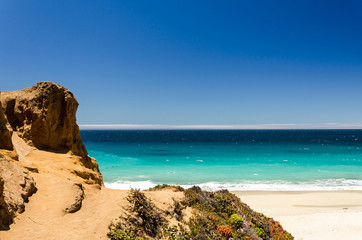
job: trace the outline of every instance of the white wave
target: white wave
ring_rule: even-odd
[[[145,175],[140,175],[136,176],[143,179],[148,178],[150,177],[146,175]]]
[[[214,190],[227,189],[231,191],[243,190],[244,191],[308,191],[322,191],[345,190],[362,190],[362,180],[333,179],[326,180],[319,180],[304,182],[298,182],[276,181],[247,181],[240,183],[221,183],[211,182],[198,185],[205,190]]]
[[[193,184],[183,185],[170,183],[170,185],[179,185],[184,188],[189,188],[195,185],[200,187],[205,190],[214,191],[222,189],[227,189],[231,191],[238,191],[236,190],[245,191],[325,191],[348,190],[362,190],[362,180],[340,179],[325,179],[327,180],[301,181],[244,181],[236,183],[229,183],[209,182],[197,184]],[[109,183],[105,182],[105,186],[108,188],[115,189],[128,190],[132,188],[144,190],[148,189],[157,185],[158,184],[148,180],[146,181],[120,181]]]
[[[132,188],[135,189],[145,190],[153,187],[157,185],[158,184],[153,183],[149,180],[145,181],[120,181],[108,183],[106,182],[104,183],[105,187],[112,189],[129,190]]]

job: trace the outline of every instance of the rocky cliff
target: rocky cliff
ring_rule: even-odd
[[[36,192],[35,182],[33,178],[30,176],[28,171],[15,163],[0,153],[0,220],[0,229],[8,229],[9,225],[11,224],[18,213],[22,213],[25,209],[25,202],[27,202],[29,197]]]
[[[6,122],[4,114],[2,108],[0,107],[0,149],[5,149],[12,150],[13,146],[12,145],[10,132],[6,126]],[[0,94],[0,100],[1,98],[1,92]],[[1,106],[1,100],[0,102],[0,106]]]
[[[73,186],[75,181],[81,187],[82,183],[102,186],[102,177],[95,159],[89,157],[85,147],[81,139],[78,125],[76,123],[76,114],[78,103],[72,93],[60,85],[50,82],[40,82],[31,87],[19,91],[1,92],[0,99],[0,230],[7,229],[17,215],[25,210],[25,205],[31,195],[35,193],[41,182],[41,175],[53,173],[68,182],[69,186]],[[75,209],[79,209],[84,196],[77,203]],[[43,182],[47,182],[47,177],[45,177]],[[69,195],[73,196],[73,189]],[[58,179],[57,184],[61,184]]]
[[[59,152],[70,152],[82,158],[81,160],[85,167],[98,171],[97,163],[89,157],[85,147],[81,139],[78,126],[76,123],[76,114],[78,103],[76,99],[70,91],[60,85],[50,82],[40,82],[29,88],[18,91],[2,92],[0,99],[3,111],[5,115],[6,124],[10,130],[17,134],[29,144],[39,149],[48,150]],[[11,143],[5,137],[3,142]],[[0,131],[5,128],[0,125]],[[8,138],[8,134],[5,131],[4,133]],[[10,144],[5,147],[11,148]],[[4,124],[2,119],[2,126]]]

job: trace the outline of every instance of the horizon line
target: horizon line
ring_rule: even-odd
[[[362,123],[349,124],[333,123],[326,123],[322,124],[251,124],[229,125],[219,125],[199,124],[187,125],[147,124],[79,124],[80,130],[270,130],[286,130],[290,129],[291,130],[296,129],[294,130],[302,129],[300,130],[316,129],[314,130],[323,129],[362,129]]]

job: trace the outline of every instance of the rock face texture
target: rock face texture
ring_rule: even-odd
[[[18,165],[12,161],[6,158],[4,155],[0,154],[0,220],[0,230],[4,230],[8,228],[17,214],[23,212],[25,208],[25,204],[28,200],[29,196],[36,192],[36,188],[34,179],[29,175],[28,171]]]
[[[12,150],[13,146],[12,147],[11,136],[10,131],[7,129],[6,124],[6,120],[2,109],[0,106],[0,149],[3,149]],[[0,105],[1,107],[1,103],[0,101]],[[0,95],[1,97],[1,92]]]
[[[88,168],[99,171],[96,162],[89,157],[85,147],[81,139],[78,126],[76,123],[76,111],[78,106],[78,102],[70,91],[60,85],[50,82],[40,82],[29,88],[18,91],[2,92],[0,99],[3,111],[9,127],[17,134],[31,145],[43,150],[50,150],[58,152],[70,152],[81,157],[83,165]]]

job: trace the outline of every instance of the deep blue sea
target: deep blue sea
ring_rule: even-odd
[[[187,187],[194,185],[198,185],[205,189],[212,190],[224,188],[232,190],[362,190],[362,130],[82,130],[81,135],[90,156],[96,158],[104,178],[105,185],[110,188],[125,189],[135,188],[146,189],[157,184],[175,184]]]

